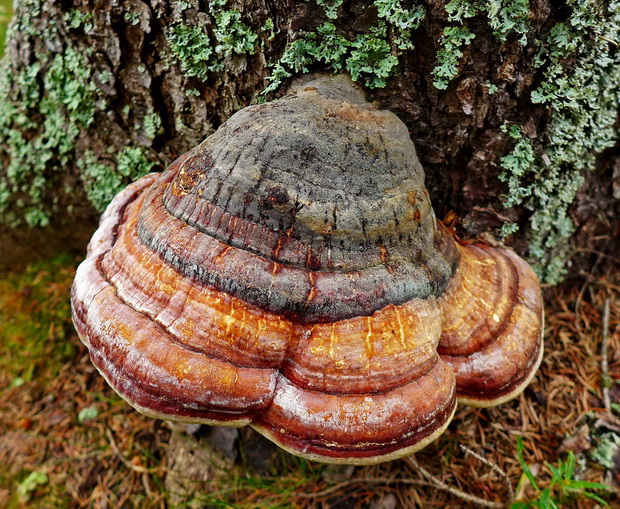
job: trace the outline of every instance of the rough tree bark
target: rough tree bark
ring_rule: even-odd
[[[116,190],[143,173],[162,168],[213,131],[236,110],[262,99],[268,76],[285,78],[266,98],[279,96],[293,77],[307,71],[349,72],[368,88],[369,97],[396,113],[408,126],[426,171],[428,187],[439,218],[456,211],[459,232],[465,237],[491,232],[519,230],[505,240],[538,264],[538,271],[549,281],[558,281],[572,245],[611,253],[619,233],[620,159],[615,143],[620,74],[616,44],[620,12],[605,2],[595,2],[585,8],[575,1],[525,0],[424,0],[309,0],[184,1],[148,0],[20,0],[17,7],[0,81],[0,267],[67,248],[83,250],[100,212]],[[583,266],[582,261],[569,269],[574,273]],[[582,162],[585,153],[598,158]]]

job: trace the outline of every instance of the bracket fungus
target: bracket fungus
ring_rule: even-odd
[[[237,426],[250,425],[291,453],[322,462],[368,464],[399,458],[421,449],[439,436],[452,420],[458,399],[473,406],[494,406],[518,395],[534,375],[542,355],[542,302],[537,278],[527,264],[509,249],[459,243],[434,215],[424,183],[424,174],[406,127],[393,113],[376,108],[344,76],[308,81],[281,99],[240,110],[200,145],[178,159],[164,173],[145,176],[118,194],[105,212],[72,287],[73,319],[81,339],[88,347],[93,362],[112,387],[134,407],[149,416],[178,421]]]

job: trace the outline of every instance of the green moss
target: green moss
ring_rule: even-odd
[[[459,62],[463,55],[462,47],[469,45],[476,35],[472,34],[467,27],[446,27],[440,41],[441,48],[437,54],[437,65],[432,72],[435,78],[433,82],[434,86],[438,89],[443,90],[447,88],[450,81],[458,74]]]
[[[568,239],[575,229],[569,215],[569,209],[584,181],[582,171],[595,169],[595,156],[606,148],[613,146],[618,138],[616,123],[618,108],[617,91],[620,87],[620,57],[613,42],[620,38],[620,3],[584,5],[576,0],[570,0],[571,14],[567,23],[555,25],[540,43],[534,64],[540,68],[544,77],[541,83],[532,93],[532,102],[548,106],[553,114],[541,145],[535,148],[519,129],[510,131],[516,142],[513,151],[501,160],[504,170],[502,177],[508,183],[509,191],[505,202],[507,206],[522,205],[532,211],[529,234],[530,256],[543,282],[558,283],[565,273],[565,261],[568,255]]]
[[[48,261],[31,265],[22,273],[0,277],[0,341],[3,346],[3,353],[0,357],[0,371],[6,375],[9,387],[23,384],[42,372],[52,376],[59,371],[65,361],[74,352],[74,345],[66,339],[71,330],[71,313],[69,300],[67,296],[74,274],[75,261],[70,256],[61,256]],[[8,388],[0,386],[0,390]]]
[[[45,472],[37,471],[33,471],[19,484],[17,491],[20,501],[24,502],[28,502],[33,494],[39,487],[44,486],[49,482],[48,477]]]

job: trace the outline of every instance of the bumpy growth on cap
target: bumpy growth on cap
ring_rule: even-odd
[[[451,421],[458,400],[477,406],[496,405],[519,394],[534,375],[542,354],[542,303],[537,279],[527,264],[510,250],[456,242],[434,215],[424,183],[424,174],[405,125],[392,113],[375,108],[344,76],[309,81],[281,99],[241,110],[200,145],[174,162],[163,174],[146,176],[122,191],[108,207],[89,246],[87,259],[79,266],[72,292],[74,323],[96,366],[114,389],[133,406],[147,415],[172,420],[236,426],[250,425],[291,453],[324,462],[366,464],[394,459],[415,452],[437,438]]]

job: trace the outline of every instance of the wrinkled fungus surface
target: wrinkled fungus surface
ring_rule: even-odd
[[[345,77],[308,81],[280,100],[242,109],[197,147],[177,160],[166,172],[144,177],[121,192],[107,208],[75,280],[72,295],[74,323],[96,366],[114,389],[140,411],[158,418],[235,426],[250,425],[291,453],[324,462],[366,464],[398,458],[416,451],[435,440],[449,424],[458,400],[477,406],[493,406],[518,395],[533,376],[542,356],[542,305],[538,281],[528,265],[510,250],[474,244],[459,244],[435,217],[424,184],[424,174],[405,125],[393,114],[370,105]]]

